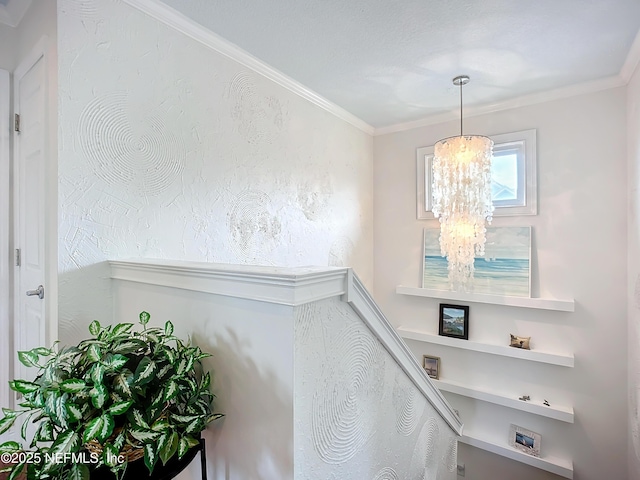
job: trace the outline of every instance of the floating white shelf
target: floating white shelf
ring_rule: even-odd
[[[536,350],[527,350],[506,346],[481,343],[449,337],[436,335],[411,329],[406,327],[401,326],[397,330],[400,336],[404,338],[428,343],[444,345],[451,347],[510,357],[568,367],[574,367],[574,356],[566,354],[557,354],[544,352]]]
[[[574,312],[575,308],[575,303],[573,299],[569,300],[562,300],[546,298],[536,298],[505,296],[473,293],[458,292],[409,287],[400,285],[396,287],[396,293],[404,295],[408,295],[464,302],[492,304],[516,307],[539,309],[570,312]]]
[[[516,398],[503,395],[496,394],[486,390],[468,387],[453,381],[447,380],[432,380],[433,384],[442,391],[448,392],[491,403],[562,421],[569,423],[574,423],[574,413],[573,408],[553,405],[554,406],[547,406],[541,403],[533,401],[523,401]]]
[[[547,456],[538,458],[521,452],[506,444],[502,445],[482,440],[473,436],[464,434],[466,435],[459,437],[459,441],[468,445],[488,451],[493,453],[555,474],[569,479],[573,479],[573,461]]]

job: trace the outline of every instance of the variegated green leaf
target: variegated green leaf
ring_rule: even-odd
[[[32,351],[18,351],[18,358],[21,363],[27,367],[31,367],[38,366],[39,358],[38,354]]]
[[[62,454],[68,453],[76,451],[80,444],[80,439],[79,434],[72,430],[67,431],[59,435],[51,446],[49,453],[55,455],[59,453]]]
[[[129,332],[133,326],[133,324],[129,323],[120,323],[115,326],[111,332],[111,336],[114,337]]]
[[[179,445],[179,435],[175,431],[170,434],[168,439],[162,447],[161,449],[159,446],[160,456],[163,463],[166,464],[169,459],[173,457],[177,450]]]
[[[91,345],[90,345],[87,351],[87,357],[90,361],[95,362],[96,362],[100,361],[102,353],[100,348],[97,344],[93,344]]]
[[[114,387],[117,391],[121,393],[127,398],[132,398],[131,384],[133,383],[133,375],[127,368],[119,374],[114,377]]]
[[[27,429],[29,425],[29,420],[31,419],[32,415],[29,415],[29,417],[23,421],[22,427],[21,430],[21,436],[23,440],[26,440],[27,433]]]
[[[150,473],[154,471],[153,470],[158,458],[158,455],[154,444],[149,443],[144,445],[144,461]]]
[[[152,332],[148,331],[145,334],[146,337],[148,342],[154,343],[156,344],[161,343],[161,339],[160,335],[156,332]]]
[[[167,431],[170,427],[169,423],[166,419],[162,419],[153,423],[152,427],[151,425],[151,430],[159,432],[163,432]]]
[[[156,371],[156,363],[145,356],[140,362],[136,370],[135,375],[135,383],[139,385],[143,385],[149,382],[154,378],[154,374]]]
[[[41,356],[49,356],[53,354],[53,352],[51,349],[43,347],[38,347],[31,350],[31,351]]]
[[[125,401],[120,394],[114,391],[110,391],[110,396],[112,403],[119,403]]]
[[[224,417],[224,414],[216,413],[214,414],[212,414],[206,418],[205,423],[206,424],[218,419]]]
[[[66,405],[66,407],[69,419],[73,422],[77,422],[81,420],[83,415],[82,411],[77,405],[70,403]]]
[[[148,346],[143,340],[132,339],[121,343],[117,345],[114,345],[112,350],[114,353],[125,354],[129,354],[134,352],[140,349],[144,349]]]
[[[89,468],[85,464],[81,463],[73,463],[65,480],[89,480],[90,475]]]
[[[131,419],[131,423],[133,423],[139,429],[150,429],[148,423],[144,417],[143,413],[138,409],[133,409],[130,415]]]
[[[184,383],[188,385],[189,389],[190,392],[194,392],[198,390],[198,388],[197,384],[194,379],[187,377],[180,380]]]
[[[144,311],[142,312],[141,312],[139,316],[140,322],[142,325],[146,325],[148,323],[150,318],[150,314],[148,312]]]
[[[168,431],[166,431],[159,436],[156,442],[157,448],[159,452],[163,449],[170,438],[172,432]]]
[[[61,350],[57,356],[56,360],[59,364],[63,364],[70,361],[83,352],[76,346],[71,347],[67,347]]]
[[[174,329],[174,327],[171,321],[167,321],[165,324],[165,334],[166,336],[170,336],[173,335]]]
[[[54,437],[53,425],[51,421],[47,419],[42,422],[39,427],[38,432],[35,436],[38,441],[48,442],[49,441],[53,441]]]
[[[102,422],[100,431],[98,433],[96,438],[102,443],[112,434],[115,426],[115,422],[112,416],[108,412],[101,415]]]
[[[195,357],[193,356],[189,356],[187,363],[186,371],[188,372],[192,370],[194,366],[195,361]]]
[[[186,426],[185,431],[187,433],[196,433],[202,430],[202,423],[200,419],[198,418]]]
[[[17,416],[17,413],[15,411],[8,408],[2,407],[3,416],[8,417],[13,417]]]
[[[156,440],[160,434],[158,432],[154,432],[149,430],[131,429],[130,434],[136,439],[143,443],[151,441]]]
[[[166,364],[160,369],[158,371],[156,375],[157,379],[160,380],[164,379],[170,371],[172,369],[172,365],[170,364]]]
[[[167,348],[162,352],[170,363],[172,363],[172,364],[176,362],[176,356],[175,352],[171,348]]]
[[[89,332],[94,336],[96,336],[100,333],[101,327],[100,323],[96,320],[95,320],[90,323],[89,328]]]
[[[127,363],[128,359],[124,356],[120,354],[111,355],[110,353],[105,359],[103,363],[106,368],[110,371],[116,371],[123,367]]]
[[[103,417],[97,417],[90,421],[85,428],[83,435],[83,443],[87,443],[97,437],[101,431],[103,426]]]
[[[161,389],[155,396],[152,401],[151,405],[153,406],[157,406],[163,403],[164,399],[164,393]]]
[[[189,361],[185,358],[180,358],[180,359],[177,366],[176,367],[176,374],[179,376],[183,375],[187,370],[188,362]]]
[[[210,385],[211,381],[210,373],[208,372],[206,372],[203,377],[200,385],[200,389],[203,390],[208,389]]]
[[[35,383],[29,382],[22,380],[13,380],[9,382],[9,384],[11,389],[17,392],[24,394],[30,393],[38,390],[39,386]]]
[[[46,399],[44,409],[45,413],[57,421],[57,409],[56,407],[58,396],[54,393],[50,391]]]
[[[186,454],[189,449],[198,445],[200,441],[189,436],[185,436],[180,439],[178,451],[178,456],[180,459]]]
[[[13,416],[14,417],[4,417],[4,418],[0,420],[0,434],[4,433],[10,429],[13,425],[17,417]]]
[[[94,384],[101,384],[103,381],[103,379],[105,371],[105,366],[100,363],[95,363],[91,368],[90,373],[90,377]]]
[[[61,389],[66,392],[73,393],[78,392],[82,390],[86,387],[86,383],[80,379],[74,378],[63,381],[60,385]]]
[[[8,480],[14,480],[21,474],[24,469],[26,462],[21,462],[12,469],[10,474],[7,479]]]
[[[1,444],[0,445],[0,453],[13,453],[22,450],[22,448],[20,444],[14,441],[8,441]]]
[[[180,423],[189,423],[199,418],[199,416],[197,415],[185,415],[171,414],[171,419]]]
[[[125,429],[123,429],[118,434],[113,442],[113,445],[119,452],[123,447],[127,438],[127,433]]]
[[[121,401],[113,404],[109,409],[109,413],[115,416],[124,414],[131,406],[134,402],[131,400],[127,401]]]
[[[175,380],[171,380],[167,385],[164,390],[164,401],[166,402],[174,398],[178,393],[178,384]]]
[[[97,384],[90,390],[91,401],[95,408],[102,408],[108,397],[108,392],[105,386],[101,384]]]

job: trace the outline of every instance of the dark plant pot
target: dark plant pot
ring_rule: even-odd
[[[123,480],[171,480],[184,470],[190,464],[197,454],[201,449],[200,445],[192,448],[180,459],[176,456],[172,457],[164,466],[159,459],[151,475],[142,458],[128,463]],[[116,477],[110,469],[105,466],[90,471],[90,480],[116,480]]]

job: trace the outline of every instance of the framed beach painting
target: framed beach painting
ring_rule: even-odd
[[[522,297],[530,297],[531,285],[531,227],[487,227],[484,257],[476,257],[474,263],[474,278],[471,284],[471,291],[475,293]],[[423,275],[422,288],[440,290],[451,290],[448,278],[447,261],[441,254],[439,240],[440,228],[424,228]]]

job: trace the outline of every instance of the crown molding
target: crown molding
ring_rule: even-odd
[[[0,24],[5,24],[11,27],[17,27],[31,4],[33,0],[11,0],[5,5],[0,5]]]
[[[465,118],[499,112],[505,110],[581,95],[623,86],[627,84],[621,76],[617,75],[602,79],[526,95],[498,102],[477,106],[465,107]],[[447,122],[454,120],[459,120],[459,110],[457,109],[445,113],[437,114],[414,121],[392,125],[375,129],[374,136],[379,136]]]
[[[158,21],[189,37],[207,47],[233,60],[268,79],[330,113],[368,134],[373,135],[375,129],[364,121],[342,108],[331,102],[295,80],[253,56],[244,50],[158,0],[122,0],[127,4],[137,9]]]
[[[637,68],[640,63],[640,30],[639,30],[631,47],[627,56],[624,64],[620,72],[620,76],[624,81],[626,85],[630,80]]]

